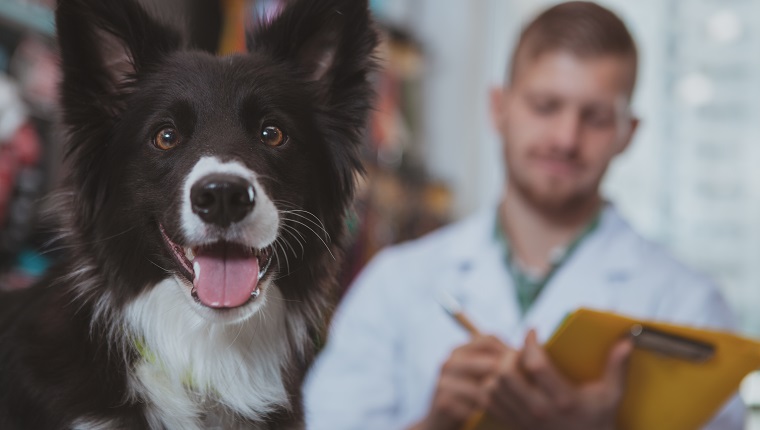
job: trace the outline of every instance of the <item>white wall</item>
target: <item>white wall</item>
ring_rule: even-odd
[[[497,142],[492,131],[488,113],[487,95],[495,62],[500,61],[494,54],[497,39],[501,41],[505,36],[497,28],[511,28],[517,25],[517,15],[510,13],[511,3],[500,0],[394,0],[387,0],[382,8],[390,19],[411,29],[420,40],[426,51],[424,132],[427,167],[433,176],[446,182],[452,188],[455,198],[454,214],[459,217],[474,211],[495,198],[502,183],[501,157]]]

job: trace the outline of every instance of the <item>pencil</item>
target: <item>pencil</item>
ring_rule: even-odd
[[[439,303],[450,316],[472,336],[476,336],[480,335],[480,332],[467,316],[462,311],[460,303],[448,292],[441,292],[438,299]]]
[[[438,298],[438,302],[451,317],[473,337],[480,335],[480,332],[477,328],[465,314],[462,310],[461,304],[448,292],[441,292]],[[485,411],[479,411],[470,416],[462,428],[464,430],[474,430],[485,420]]]

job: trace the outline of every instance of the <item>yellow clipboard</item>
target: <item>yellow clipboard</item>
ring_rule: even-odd
[[[704,357],[688,357],[663,352],[649,344],[637,344],[629,363],[626,391],[617,417],[617,428],[621,430],[648,430],[657,429],[680,430],[695,430],[706,424],[735,392],[746,375],[760,367],[760,343],[731,333],[707,330],[631,318],[612,313],[582,308],[569,315],[545,346],[547,352],[555,366],[571,381],[578,384],[599,379],[606,364],[608,353],[614,344],[623,337],[641,333],[642,329],[658,335],[671,336],[678,341],[686,341],[687,345],[704,346],[711,348]],[[472,417],[465,426],[465,430],[507,430],[485,414],[480,413]]]

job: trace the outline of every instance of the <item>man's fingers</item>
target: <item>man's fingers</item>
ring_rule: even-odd
[[[444,364],[441,373],[443,375],[454,378],[471,378],[479,380],[487,376],[492,375],[498,370],[498,356],[480,355],[471,355],[466,357],[453,358]]]
[[[461,377],[468,377],[480,378],[495,373],[500,358],[509,348],[496,338],[492,336],[478,336],[471,341],[455,349],[449,358],[444,364],[441,373]]]
[[[515,351],[503,355],[498,374],[489,391],[489,398],[495,404],[512,405],[509,409],[515,409],[519,413],[540,420],[548,414],[550,406],[549,400],[542,390],[530,382],[523,373],[521,367],[522,353]]]
[[[486,401],[481,385],[467,381],[448,379],[442,379],[439,383],[431,412],[435,416],[441,417],[445,422],[465,422],[472,414],[485,408]]]
[[[534,330],[530,330],[526,338],[522,356],[521,367],[529,378],[550,398],[551,398],[558,407],[563,408],[568,407],[573,400],[573,394],[574,390],[571,384],[554,366],[545,351],[539,344]]]
[[[522,429],[529,428],[532,422],[531,416],[522,403],[517,399],[504,393],[495,393],[493,398],[489,399],[486,409],[488,414],[500,421],[505,427]]]
[[[450,379],[447,380],[441,380],[439,387],[440,397],[446,402],[451,402],[452,404],[461,405],[468,410],[476,410],[484,404],[484,396],[480,384],[464,381],[457,381]]]
[[[461,347],[469,350],[486,352],[497,353],[501,353],[510,348],[504,344],[501,340],[494,336],[490,335],[479,335],[474,337],[473,337],[471,341]]]

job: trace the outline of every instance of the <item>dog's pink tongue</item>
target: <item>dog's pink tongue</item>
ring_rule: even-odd
[[[199,300],[207,306],[215,308],[232,308],[240,306],[247,302],[258,285],[259,266],[258,259],[246,252],[242,248],[226,244],[218,244],[199,251],[194,260],[195,277],[194,284]]]

